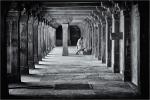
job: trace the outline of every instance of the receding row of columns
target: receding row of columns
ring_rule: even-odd
[[[40,18],[31,14],[23,13],[23,14],[19,11],[15,9],[12,9],[8,11],[8,12],[6,20],[7,30],[7,70],[8,78],[10,82],[20,82],[21,80],[21,74],[29,74],[29,69],[32,68],[32,69],[35,68],[35,64],[38,64],[39,61],[50,52],[55,45],[55,29],[51,27],[50,22],[42,18]]]
[[[86,32],[86,41],[88,45],[87,47],[88,49],[92,48],[92,55],[94,55],[97,59],[102,61],[102,63],[106,64],[108,68],[109,67],[112,68],[112,72],[116,73],[120,73],[124,76],[123,79],[125,81],[132,81],[136,84],[137,84],[138,76],[138,66],[139,57],[137,53],[138,51],[139,53],[139,45],[137,45],[139,42],[139,24],[140,26],[139,20],[140,18],[137,5],[132,5],[132,10],[128,11],[127,9],[121,10],[117,12],[113,13],[109,11],[108,12],[104,14],[103,11],[98,11],[85,20],[85,22],[89,25],[87,26],[88,32]],[[135,59],[133,58],[136,57]]]

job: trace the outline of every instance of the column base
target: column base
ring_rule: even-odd
[[[107,63],[107,67],[111,67],[111,60],[108,59]]]
[[[98,60],[101,60],[101,56],[98,56]]]
[[[42,56],[38,56],[38,61],[42,61]]]
[[[21,82],[21,78],[19,74],[7,74],[8,76],[7,75],[8,80],[8,83],[20,83]]]
[[[34,69],[35,68],[34,63],[34,61],[28,61],[28,64],[29,68]]]
[[[20,66],[20,70],[21,74],[26,75],[30,74],[29,73],[29,69],[28,66]]]
[[[102,59],[102,63],[106,63],[106,61],[103,57]]]
[[[62,56],[68,56],[68,49],[67,48],[63,48],[63,52]]]
[[[36,56],[34,56],[34,63],[37,64],[38,64],[38,57]]]
[[[127,81],[131,81],[131,72],[129,71],[124,71],[124,79],[122,80]]]
[[[113,68],[113,73],[120,73],[119,65],[118,64],[114,64],[112,68]]]

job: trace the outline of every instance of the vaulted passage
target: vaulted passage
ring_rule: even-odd
[[[117,1],[113,0],[105,1],[99,1],[95,0],[91,1],[87,0],[75,1],[77,0],[63,2],[50,0],[51,1],[38,1],[36,2],[32,1],[28,2],[24,1],[1,1],[2,14],[1,23],[2,28],[1,49],[1,55],[2,63],[1,61],[2,77],[2,98],[16,99],[17,98],[22,99],[26,98],[33,99],[75,99],[105,99],[138,98],[149,98],[149,79],[148,72],[149,67],[145,64],[149,61],[146,59],[148,48],[146,46],[147,35],[145,30],[149,28],[147,23],[149,19],[148,14],[149,2],[127,1]],[[77,42],[81,36],[83,39],[83,49],[78,54]]]

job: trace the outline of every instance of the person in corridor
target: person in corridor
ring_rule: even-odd
[[[84,49],[84,46],[83,37],[80,37],[77,42],[77,52],[76,53],[77,55],[80,54],[81,51],[83,54]]]

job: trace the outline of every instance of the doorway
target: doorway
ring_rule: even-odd
[[[71,44],[69,45],[74,46],[76,46],[76,44],[81,35],[81,33],[80,28],[76,25],[70,25],[70,38]]]
[[[60,25],[56,30],[56,46],[62,46],[62,26]]]

